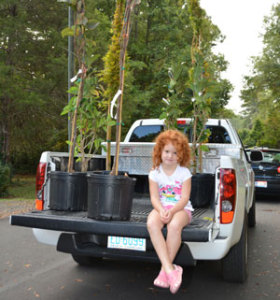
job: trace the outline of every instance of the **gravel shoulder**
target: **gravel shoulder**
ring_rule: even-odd
[[[31,211],[35,209],[35,201],[33,200],[15,200],[11,199],[9,200],[0,200],[0,219],[7,217],[8,217],[13,214],[16,214],[23,213]]]

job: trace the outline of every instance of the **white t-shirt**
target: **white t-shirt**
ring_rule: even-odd
[[[192,177],[191,173],[188,168],[177,165],[177,167],[171,176],[166,175],[162,168],[161,164],[159,167],[150,171],[149,176],[150,179],[155,182],[158,183],[160,200],[163,206],[168,206],[172,205],[173,206],[179,201],[181,197],[182,185],[184,181]],[[189,200],[185,208],[192,211],[194,210],[190,201]]]

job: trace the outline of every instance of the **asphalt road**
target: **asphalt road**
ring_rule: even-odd
[[[81,267],[76,264],[69,255],[56,252],[54,247],[37,243],[33,237],[30,229],[10,226],[8,222],[8,218],[0,219],[0,235],[1,239],[0,246],[0,300],[27,299],[62,300],[113,299],[131,299],[135,300],[164,299],[181,299],[250,300],[266,299],[271,300],[280,300],[280,200],[268,200],[263,199],[257,201],[257,228],[249,230],[249,278],[245,284],[235,284],[223,282],[221,278],[219,262],[199,262],[195,268],[185,268],[182,287],[176,295],[171,295],[168,290],[164,290],[153,287],[152,282],[158,271],[158,265],[148,263],[124,262],[106,260],[93,267]]]

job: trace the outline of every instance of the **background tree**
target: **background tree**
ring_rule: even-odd
[[[246,129],[244,129],[240,131],[240,135],[244,144],[247,146],[245,147],[261,146],[263,145],[264,135],[264,128],[262,122],[258,119],[257,118],[254,122],[252,130],[250,131]]]
[[[15,166],[21,168],[21,172],[28,170],[35,170],[40,153],[43,148],[47,149],[51,148],[59,150],[63,149],[62,137],[66,136],[65,120],[58,116],[65,98],[65,86],[67,82],[67,62],[65,54],[66,44],[61,38],[60,31],[65,25],[67,21],[67,12],[54,0],[46,2],[42,1],[12,1],[2,1],[0,5],[0,19],[1,25],[0,36],[0,138],[2,145],[2,152],[4,160],[11,163]]]
[[[258,140],[254,139],[258,146],[266,146],[278,148],[280,147],[280,128],[275,124],[279,124],[280,120],[280,116],[279,112],[280,108],[280,59],[280,47],[279,49],[280,38],[279,34],[280,30],[280,4],[274,6],[271,12],[271,15],[264,19],[265,32],[263,36],[263,41],[264,47],[261,55],[252,59],[252,75],[245,77],[245,82],[244,87],[241,93],[241,97],[244,102],[243,106],[244,122],[244,127],[251,131],[251,136],[256,134],[256,130],[255,125],[261,123],[263,128],[259,128],[262,138]]]

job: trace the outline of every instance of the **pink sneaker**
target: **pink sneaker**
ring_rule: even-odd
[[[171,272],[166,274],[167,276],[168,281],[170,288],[170,292],[174,294],[178,291],[182,282],[182,277],[183,271],[182,267],[178,266],[179,265],[174,265],[175,269]]]
[[[158,287],[165,288],[169,288],[169,285],[166,273],[164,270],[161,270],[159,274],[154,281],[154,285]]]

